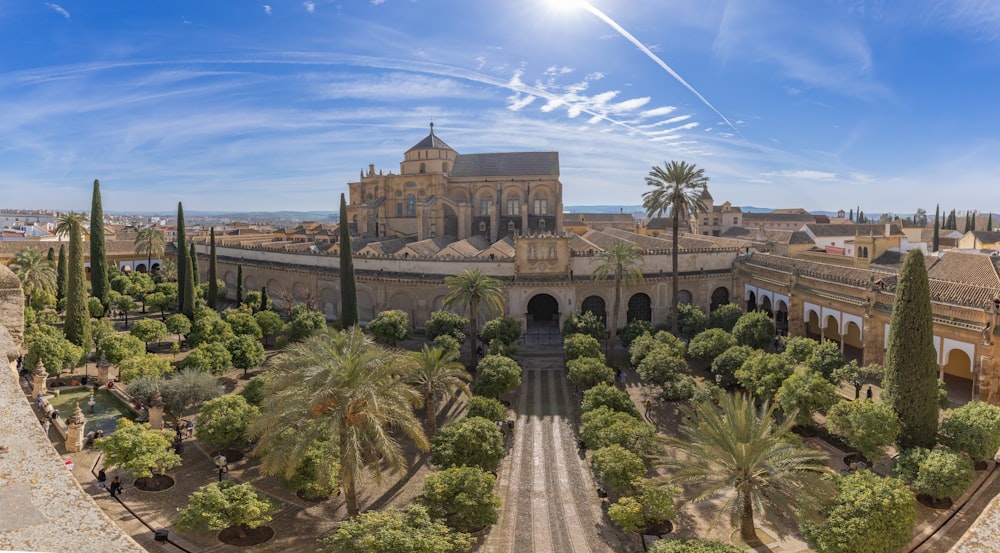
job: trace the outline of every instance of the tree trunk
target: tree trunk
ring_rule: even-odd
[[[754,523],[752,504],[749,495],[744,495],[741,500],[742,504],[742,511],[740,519],[740,535],[742,540],[749,544],[760,541],[757,535]]]
[[[606,364],[613,367],[614,365],[614,358],[615,342],[618,330],[617,325],[619,321],[621,298],[621,279],[616,271],[615,290],[613,301],[613,313],[606,356]]]
[[[472,369],[474,372],[478,366],[477,344],[478,340],[478,302],[474,298],[470,302],[470,328],[472,335],[470,345],[471,345]]]
[[[679,214],[678,207],[675,203],[673,207],[673,225],[672,250],[671,254],[672,258],[672,278],[671,301],[671,330],[674,335],[679,334],[678,306],[679,292],[679,282],[678,251],[679,245]]]
[[[425,395],[425,405],[427,413],[428,429],[428,438],[432,439],[436,433],[437,426],[436,417],[437,406],[436,405],[435,396],[432,392]]]
[[[237,534],[240,539],[243,539],[247,537],[246,526],[242,524],[237,524],[233,526],[236,530]]]
[[[344,479],[344,491],[347,510],[349,517],[353,518],[359,515],[360,512],[357,501],[357,494],[355,484],[352,478]]]

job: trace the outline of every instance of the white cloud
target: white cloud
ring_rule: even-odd
[[[265,14],[270,15],[272,14],[272,6],[270,5],[265,5],[267,4],[263,5],[263,9],[265,13]]]
[[[371,3],[374,5],[380,5],[384,3],[386,1],[384,0],[371,0]]]
[[[812,170],[780,170],[760,173],[762,176],[788,178],[805,180],[824,181],[829,181],[834,180],[838,177],[838,173]]]
[[[307,0],[303,4],[305,8],[308,13],[314,13],[315,9],[315,3]]]
[[[44,4],[51,9],[55,11],[66,18],[66,19],[70,19],[71,15],[68,11],[59,5],[54,3],[48,3],[48,2]]]

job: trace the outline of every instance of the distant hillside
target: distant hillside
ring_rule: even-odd
[[[595,205],[591,206],[564,206],[564,210],[568,212],[577,213],[645,213],[645,209],[640,205]],[[743,212],[756,213],[770,213],[774,208],[768,208],[752,206],[741,206],[740,208]],[[812,211],[811,214],[818,215],[836,216],[836,212],[828,211]]]

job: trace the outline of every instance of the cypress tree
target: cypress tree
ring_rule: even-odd
[[[108,292],[110,288],[104,231],[102,202],[101,197],[99,180],[95,179],[93,186],[92,204],[90,218],[90,252],[91,274],[91,295],[100,299],[103,305],[107,308],[108,302]]]
[[[898,413],[902,429],[897,443],[902,449],[918,446],[931,449],[935,445],[938,422],[938,380],[935,350],[933,340],[933,324],[928,277],[923,255],[918,248],[908,253],[899,275],[893,305],[886,356],[884,381],[885,391],[884,400]]]
[[[968,232],[971,230],[970,225],[970,214],[968,211],[965,217],[965,225],[963,233],[964,232]]]
[[[190,255],[180,255],[186,265],[184,273],[185,283],[185,292],[184,302],[180,311],[192,321],[194,320],[194,288],[194,271],[192,265],[192,259]]]
[[[849,220],[853,222],[854,220],[854,212],[853,207],[850,211],[849,216]]]
[[[69,236],[68,261],[66,289],[66,306],[64,326],[64,334],[69,341],[82,347],[89,352],[91,346],[90,339],[90,317],[87,302],[87,296],[83,246],[82,241],[82,219],[77,215],[72,213],[66,218],[75,218],[67,227]]]
[[[970,230],[974,232],[975,230],[976,232],[976,215],[977,215],[975,211],[971,211],[969,216],[970,220]]]
[[[208,296],[207,298],[208,306],[213,309],[217,309],[218,294],[216,246],[214,227],[210,228],[210,248]]]
[[[946,224],[947,224],[946,229],[953,230],[957,230],[957,221],[956,212],[953,208],[949,213]]]
[[[864,215],[863,211],[859,210],[858,215],[858,221],[856,221],[860,224],[863,224],[867,222]]]
[[[992,216],[992,212],[990,212],[988,216],[986,231],[988,232],[992,232],[993,230]]]
[[[197,254],[194,242],[192,240],[189,244],[189,254],[191,258],[193,273],[192,273],[194,285],[196,288],[200,282],[200,270],[199,270]]]
[[[242,264],[237,264],[237,275],[236,296],[236,300],[239,305],[243,302],[244,290],[243,268]]]
[[[261,299],[259,307],[259,311],[268,311],[268,298],[266,286],[261,288]]]
[[[940,214],[939,205],[937,205],[935,212],[934,227],[932,247],[932,252],[937,252],[939,249],[940,221]]]
[[[56,261],[55,255],[55,251],[53,247],[48,248],[47,257],[47,261],[54,266]]]
[[[340,267],[341,289],[341,320],[343,328],[349,328],[358,324],[359,320],[355,275],[351,247],[350,234],[347,219],[347,212],[345,195],[341,193],[339,215],[340,222],[339,226],[340,236]]]
[[[65,244],[61,244],[59,251],[57,265],[57,300],[62,300],[65,296],[66,291],[67,273],[68,268]]]
[[[176,256],[178,287],[178,310],[183,313],[185,297],[185,286],[187,282],[185,275],[187,251],[186,238],[184,226],[184,220],[182,203],[178,201],[177,224],[177,237]]]

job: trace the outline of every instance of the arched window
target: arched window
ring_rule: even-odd
[[[544,230],[546,227],[546,223],[545,219],[540,219],[538,222],[538,226],[539,230]]]
[[[509,232],[513,232],[515,229],[515,223],[512,221],[508,221],[507,228]]]
[[[421,163],[419,167],[419,173],[423,174],[426,173],[426,165],[425,163]]]
[[[405,200],[406,206],[406,217],[416,217],[416,196],[412,193],[407,195]]]
[[[484,221],[480,221],[479,226],[479,230],[481,233],[485,233],[487,228],[486,222]]]

